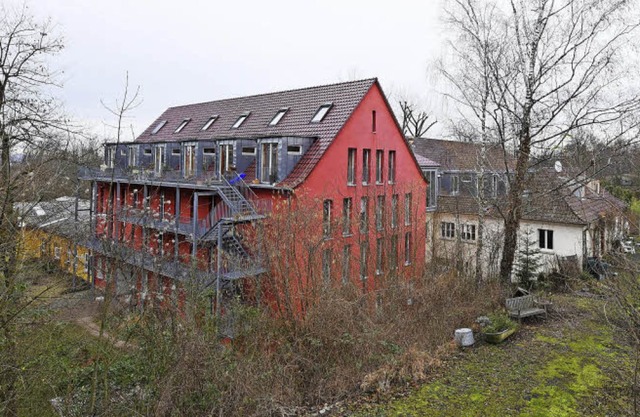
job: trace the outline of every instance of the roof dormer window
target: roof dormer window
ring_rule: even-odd
[[[247,113],[243,113],[237,120],[232,127],[234,129],[236,129],[240,127],[248,117],[250,113],[251,112],[245,112]]]
[[[273,126],[277,125],[286,113],[287,112],[289,108],[282,108],[277,112],[271,121],[270,120],[269,126]]]
[[[209,129],[213,123],[217,120],[218,116],[219,115],[212,115],[207,121],[202,128],[201,131],[205,131]]]
[[[189,118],[185,119],[184,119],[176,129],[174,132],[174,134],[180,133],[184,128],[189,123],[191,119]]]
[[[331,103],[325,103],[320,106],[313,117],[311,121],[311,123],[318,123],[322,121],[331,108],[333,104]]]
[[[164,120],[158,123],[151,133],[153,135],[157,134],[167,122],[168,121]]]

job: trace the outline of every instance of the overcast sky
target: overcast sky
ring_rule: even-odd
[[[114,120],[101,105],[101,100],[112,104],[122,93],[126,71],[133,87],[140,86],[142,103],[133,111],[130,121],[137,135],[170,106],[378,76],[387,95],[407,95],[437,116],[441,113],[430,73],[430,64],[439,54],[441,42],[441,0],[350,1],[324,0],[219,1],[171,0],[31,0],[26,3],[38,17],[51,17],[65,41],[66,48],[53,64],[63,71],[64,88],[59,93],[69,113],[78,120],[91,125],[93,130],[102,135],[111,133],[103,124]],[[20,4],[19,0],[7,0],[11,3]]]

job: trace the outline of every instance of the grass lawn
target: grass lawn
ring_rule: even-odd
[[[386,404],[368,405],[349,414],[360,416],[543,416],[559,417],[578,416],[623,416],[632,414],[631,383],[633,379],[633,353],[628,344],[605,318],[606,301],[566,296],[555,296],[555,313],[546,321],[542,320],[523,325],[521,330],[501,345],[482,344],[464,351],[447,361],[445,366],[427,383],[406,397],[392,400]]]

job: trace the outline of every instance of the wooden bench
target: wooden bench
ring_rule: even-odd
[[[546,319],[547,313],[546,304],[542,304],[542,309],[532,295],[527,295],[506,299],[506,307],[509,313],[510,317],[518,318],[519,322],[523,318],[544,314]]]

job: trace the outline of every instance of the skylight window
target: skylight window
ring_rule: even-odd
[[[204,131],[208,130],[215,121],[217,120],[218,116],[219,115],[213,115],[215,116],[211,116],[204,125],[201,130]]]
[[[174,132],[174,134],[179,133],[183,130],[190,121],[192,119],[184,119],[176,129]]]
[[[158,123],[151,133],[153,135],[157,134],[167,122],[168,121],[164,120]]]
[[[332,103],[326,103],[322,105],[321,105],[313,117],[311,121],[313,123],[318,123],[322,121],[331,108],[332,107]]]
[[[246,112],[239,117],[232,127],[234,129],[235,129],[239,128],[248,117],[250,113],[248,112]]]
[[[288,108],[282,108],[277,112],[271,121],[270,120],[269,126],[273,126],[277,125],[286,113],[288,110]]]

